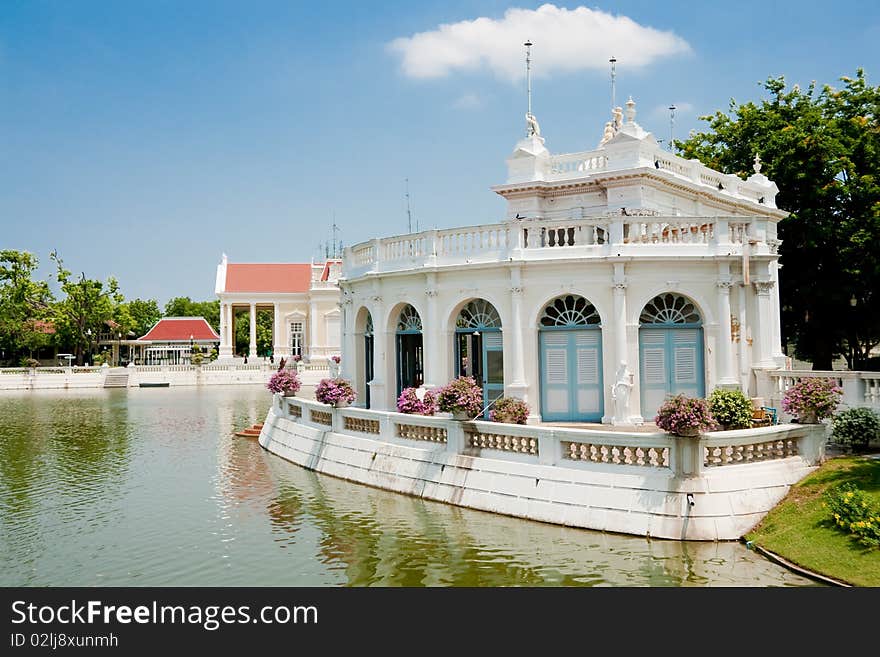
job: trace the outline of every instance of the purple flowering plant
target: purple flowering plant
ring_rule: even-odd
[[[315,397],[317,401],[327,404],[336,405],[341,402],[350,403],[356,399],[356,393],[351,384],[348,380],[341,378],[336,378],[332,379],[326,378],[320,380],[315,390]]]
[[[473,377],[461,376],[439,389],[437,402],[440,410],[446,412],[452,412],[459,411],[464,412],[471,416],[477,416],[483,409],[483,399],[482,390]]]
[[[816,418],[820,420],[832,416],[838,405],[843,391],[833,378],[813,378],[801,378],[787,389],[782,400],[782,407],[785,412],[800,417],[812,413],[816,413]]]
[[[502,397],[495,401],[489,413],[489,420],[496,422],[519,424],[525,425],[531,408],[522,400],[512,397]]]
[[[663,430],[678,436],[697,434],[716,429],[718,425],[712,415],[707,400],[700,398],[693,398],[680,394],[666,400],[660,407],[654,421],[657,426]]]
[[[292,357],[293,362],[297,363],[302,361],[302,356],[298,354],[294,355]]]
[[[267,389],[274,393],[279,393],[284,394],[291,393],[295,393],[301,388],[301,382],[296,372],[292,370],[282,369],[272,374],[267,384]]]
[[[341,356],[337,355],[333,355],[332,357],[331,355],[331,359],[334,363],[339,364],[341,361]]]
[[[413,387],[403,389],[397,401],[397,409],[399,413],[430,415],[434,415],[437,410],[437,394],[434,390],[425,389],[424,398],[420,400],[417,394],[417,389]]]

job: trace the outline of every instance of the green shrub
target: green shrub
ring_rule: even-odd
[[[710,411],[715,420],[726,429],[742,429],[750,427],[753,413],[752,401],[739,389],[714,389],[709,398]]]
[[[828,509],[835,524],[840,528],[851,533],[864,545],[875,548],[880,547],[880,512],[871,502],[864,492],[849,481],[826,491],[824,505]]]
[[[866,448],[871,441],[880,439],[880,415],[868,408],[851,408],[838,413],[832,420],[832,435],[835,442],[855,449]]]
[[[511,397],[502,397],[495,401],[492,409],[490,410],[489,417],[491,421],[515,424],[526,424],[530,408],[523,400]]]
[[[25,357],[21,359],[20,364],[21,367],[36,368],[40,366],[39,360],[29,357]]]

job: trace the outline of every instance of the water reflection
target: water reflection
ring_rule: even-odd
[[[0,401],[0,586],[77,586],[110,585],[197,586],[238,585],[361,586],[783,586],[812,584],[734,543],[681,543],[611,535],[531,522],[433,503],[314,474],[262,450],[255,439],[234,437],[233,430],[263,420],[271,398],[262,386],[219,386],[202,388],[185,388],[4,393]]]

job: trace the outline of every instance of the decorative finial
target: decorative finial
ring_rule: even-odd
[[[635,106],[636,104],[630,95],[626,103],[626,113],[627,123],[631,124],[635,123],[635,119],[636,113]]]
[[[221,263],[225,265],[228,261],[227,255],[224,251],[222,254],[221,261]]]
[[[762,166],[760,158],[760,155],[756,152],[755,156],[753,168],[756,174],[760,174],[760,173]]]
[[[611,104],[612,112],[615,107],[616,98],[615,100],[616,92],[615,84],[616,82],[616,59],[613,55],[609,60],[611,67]]]
[[[536,119],[532,113],[531,98],[530,63],[530,49],[533,44],[528,40],[523,44],[526,48],[526,66],[527,88],[527,111],[526,115],[527,131],[527,137],[536,136],[540,136],[540,129]]]

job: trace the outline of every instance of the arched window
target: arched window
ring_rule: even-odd
[[[591,325],[599,325],[600,317],[594,306],[582,296],[574,295],[566,295],[557,298],[545,307],[540,323],[544,327],[567,327]]]
[[[364,335],[366,337],[372,337],[374,334],[374,330],[372,316],[368,312],[365,324]]]
[[[699,324],[702,319],[697,309],[691,300],[681,295],[672,293],[665,293],[655,297],[645,305],[640,316],[640,324]]]
[[[480,330],[488,328],[501,328],[501,320],[497,311],[493,305],[484,299],[476,299],[466,304],[460,312],[456,321],[456,329],[476,329]]]
[[[547,304],[539,320],[539,344],[541,387],[541,411],[543,420],[597,422],[602,419],[604,406],[602,368],[602,339],[599,314],[593,304],[582,296],[567,294],[558,297]]]
[[[408,304],[402,309],[398,319],[397,332],[422,332],[422,320],[416,309],[412,305]]]

